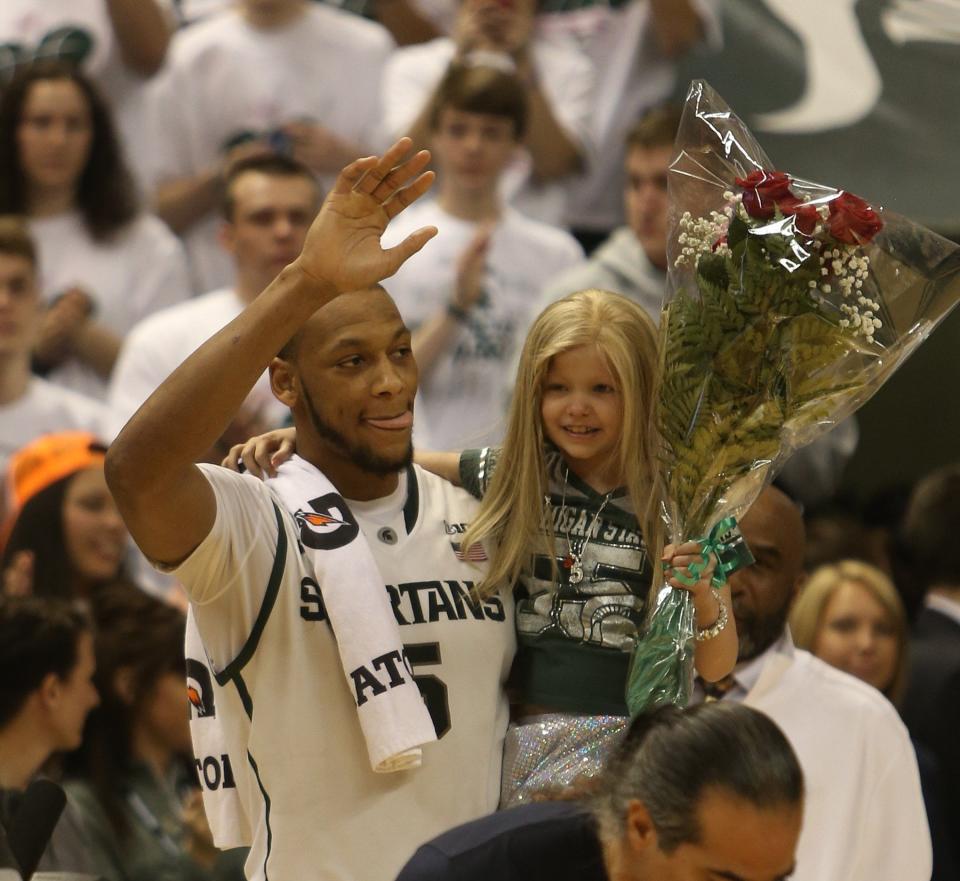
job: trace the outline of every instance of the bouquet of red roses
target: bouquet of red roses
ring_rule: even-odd
[[[723,536],[795,450],[822,435],[864,403],[960,300],[960,247],[915,224],[847,192],[796,178],[776,170],[744,125],[706,83],[697,80],[690,87],[669,174],[671,209],[670,266],[661,322],[661,373],[656,416],[661,438],[662,513],[672,540],[699,535],[709,537],[705,549],[725,556]],[[693,608],[688,592],[665,587],[658,593],[645,635],[636,648],[627,697],[632,714],[660,701],[686,703],[692,681]]]

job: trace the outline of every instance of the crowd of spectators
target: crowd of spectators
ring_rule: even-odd
[[[580,289],[599,288],[624,294],[658,321],[667,271],[667,173],[680,112],[671,104],[679,56],[720,44],[719,0],[364,0],[5,0],[0,9],[0,724],[0,824],[14,815],[20,795],[38,774],[64,780],[69,803],[40,867],[94,873],[110,880],[241,878],[243,853],[216,851],[201,807],[187,723],[184,593],[173,579],[154,573],[131,540],[104,478],[104,452],[129,418],[201,343],[240,314],[300,252],[323,196],[343,166],[404,136],[431,150],[438,181],[431,196],[392,223],[385,244],[433,224],[439,235],[385,284],[412,333],[420,374],[415,438],[418,448],[451,450],[499,443],[523,337],[542,308]],[[755,567],[778,572],[780,593],[746,585],[732,597],[741,633],[738,687],[745,699],[762,678],[768,691],[752,700],[784,728],[807,778],[807,803],[824,806],[800,848],[799,878],[816,865],[823,879],[917,881],[911,861],[877,860],[880,830],[844,829],[846,846],[837,841],[849,797],[889,801],[890,826],[911,834],[910,788],[918,778],[932,838],[934,881],[960,880],[960,564],[950,548],[960,516],[960,466],[938,469],[915,487],[898,487],[864,507],[837,497],[844,466],[856,449],[858,428],[852,417],[793,459],[745,522],[760,548]],[[219,462],[233,445],[289,422],[264,373],[204,461]],[[759,659],[795,657],[793,644],[843,672],[841,679],[817,666],[763,680]],[[870,749],[855,787],[830,778]],[[857,714],[877,727],[861,739],[852,733]],[[901,756],[906,764],[888,768],[878,753]]]

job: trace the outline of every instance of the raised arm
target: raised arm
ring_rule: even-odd
[[[308,233],[303,251],[244,312],[199,348],[156,391],[134,415],[111,446],[106,463],[107,479],[132,536],[150,559],[169,564],[178,563],[200,544],[212,527],[216,514],[214,494],[194,462],[220,437],[255,382],[279,350],[316,310],[343,293],[368,288],[391,275],[437,232],[432,227],[416,231],[395,247],[383,250],[379,240],[390,219],[425,192],[433,181],[433,172],[422,172],[430,158],[424,150],[403,162],[411,141],[402,138],[381,157],[358,159],[342,171]]]

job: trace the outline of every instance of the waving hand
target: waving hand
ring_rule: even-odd
[[[428,190],[434,179],[433,171],[423,171],[430,159],[429,151],[421,151],[404,160],[412,145],[410,138],[401,138],[380,157],[373,156],[356,160],[341,172],[308,233],[303,251],[298,260],[301,269],[323,287],[343,292],[368,288],[391,276],[438,231],[433,226],[417,230],[396,246],[384,250],[379,240],[389,221]]]

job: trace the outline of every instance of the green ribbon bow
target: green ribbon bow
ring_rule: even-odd
[[[736,517],[730,516],[718,521],[707,536],[699,540],[701,547],[701,559],[690,564],[686,567],[691,574],[687,576],[675,570],[672,576],[688,587],[698,582],[703,571],[708,567],[711,553],[717,557],[717,563],[711,581],[712,586],[719,588],[726,583],[729,574],[754,562],[754,558],[737,526]]]

